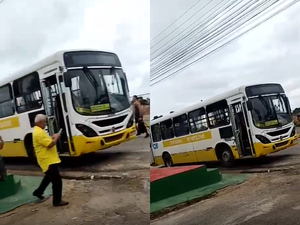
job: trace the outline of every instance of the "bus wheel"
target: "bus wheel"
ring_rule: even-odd
[[[173,165],[173,161],[171,155],[168,153],[164,153],[162,157],[163,157],[163,160],[166,167],[172,167]]]
[[[222,166],[225,167],[232,167],[234,164],[234,157],[232,152],[230,148],[226,145],[224,145],[220,146],[217,150],[217,154]]]

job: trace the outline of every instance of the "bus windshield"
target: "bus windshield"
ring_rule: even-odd
[[[128,93],[125,75],[122,69],[115,69],[115,72],[112,72],[112,69],[99,69],[92,68],[94,69],[83,68],[85,69],[68,70],[66,78],[71,80],[71,84],[70,88],[71,92],[73,105],[76,111],[81,114],[88,115],[102,115],[110,113],[115,113],[126,109],[130,107],[130,103]]]
[[[291,114],[289,108],[289,104],[287,99],[283,97],[284,96],[279,94],[277,95],[265,96],[261,96],[253,98],[250,99],[250,100],[252,104],[252,109],[251,111],[253,119],[254,125],[259,128],[265,128],[278,127],[283,126],[291,122],[292,122]]]

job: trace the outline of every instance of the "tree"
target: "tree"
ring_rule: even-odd
[[[295,115],[300,113],[300,107],[296,108],[295,108],[292,113]]]

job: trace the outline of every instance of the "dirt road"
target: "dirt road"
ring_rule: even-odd
[[[150,198],[149,167],[150,156],[149,147],[149,139],[140,138],[136,140],[102,152],[98,153],[92,157],[81,160],[64,160],[62,167],[62,173],[70,178],[69,180],[64,180],[64,195],[63,199],[70,202],[70,205],[63,208],[53,208],[51,204],[52,200],[51,198],[42,203],[26,205],[20,207],[10,212],[0,215],[0,225],[48,225],[52,224],[61,225],[100,225],[110,224],[117,225],[138,225],[149,224]],[[14,169],[17,175],[18,171],[21,175],[42,175],[37,167],[29,163],[16,163],[13,161],[7,165],[8,169]],[[101,180],[72,180],[72,177],[77,178],[82,176],[89,177],[90,175],[101,176],[98,174],[109,176],[113,173],[119,179]],[[126,177],[121,180],[120,177]]]
[[[300,218],[299,212],[300,208],[300,168],[287,172],[258,174],[253,176],[246,182],[238,186],[230,187],[221,191],[214,197],[200,202],[187,208],[181,210],[170,214],[164,217],[151,222],[152,225],[162,225],[166,224],[179,225],[211,225],[215,224],[224,225],[275,225],[294,225],[299,224]]]
[[[22,206],[10,212],[0,215],[0,224],[3,225],[43,225],[58,224],[65,225],[69,224],[76,225],[86,225],[111,224],[118,225],[149,224],[149,190],[148,179],[142,177],[150,175],[145,171],[139,178],[127,180],[110,180],[92,181],[64,180],[64,187],[65,191],[64,199],[70,202],[69,206],[62,208],[53,208],[50,199],[42,203],[27,205]]]

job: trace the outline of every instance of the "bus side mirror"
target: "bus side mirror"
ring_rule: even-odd
[[[64,82],[66,87],[71,87],[71,79],[65,79],[65,81]]]
[[[247,103],[247,107],[250,112],[253,108],[251,101],[248,100]]]
[[[66,88],[67,87],[71,87],[71,79],[69,75],[68,77],[68,72],[65,72],[63,77],[61,74],[59,77],[59,82],[64,82]],[[67,75],[67,80],[66,78]]]
[[[64,82],[63,81],[63,76],[61,75],[58,76],[59,82],[60,83]]]

